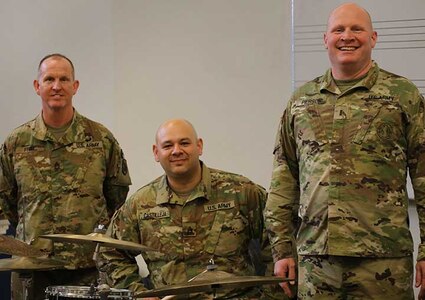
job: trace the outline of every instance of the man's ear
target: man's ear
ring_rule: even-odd
[[[203,152],[203,142],[202,138],[199,138],[197,142],[197,145],[199,156],[201,156]]]
[[[158,149],[156,145],[154,144],[152,147],[153,152],[154,156],[156,162],[159,162],[158,151]]]
[[[40,95],[39,88],[40,90],[40,86],[38,80],[34,80],[33,82],[33,86],[35,91],[37,94],[38,95]]]

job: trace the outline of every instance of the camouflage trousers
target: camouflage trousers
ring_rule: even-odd
[[[89,285],[96,282],[99,273],[96,268],[85,268],[87,269],[67,270],[39,271],[35,271],[27,274],[12,272],[11,281],[12,300],[39,300],[46,299],[45,289],[49,286],[91,286]],[[26,278],[30,279],[27,290],[27,299],[24,298],[24,288],[23,284]]]
[[[298,271],[298,299],[317,299],[330,300],[334,299],[343,300],[359,299],[388,300],[410,300],[414,299],[413,285],[413,260],[411,256],[407,257],[387,258],[369,258],[334,256],[299,256]]]

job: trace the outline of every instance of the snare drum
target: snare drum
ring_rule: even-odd
[[[62,299],[67,300],[74,299],[78,300],[83,299],[100,299],[100,296],[96,287],[92,288],[85,286],[50,286],[46,288],[46,300],[58,300]],[[128,300],[133,300],[133,292],[123,289],[117,289],[111,288],[110,292],[107,299]]]

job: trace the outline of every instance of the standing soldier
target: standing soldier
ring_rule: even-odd
[[[97,224],[108,224],[115,210],[124,202],[131,184],[127,166],[121,148],[111,132],[102,125],[84,117],[73,108],[72,99],[79,87],[79,81],[74,79],[74,66],[68,58],[61,54],[52,54],[43,58],[39,65],[37,78],[34,82],[34,88],[42,101],[42,111],[36,118],[16,128],[6,139],[1,149],[0,158],[1,173],[0,180],[0,204],[11,223],[16,227],[16,235],[18,239],[28,242],[32,242],[35,247],[52,251],[52,257],[66,262],[66,269],[52,271],[34,272],[28,299],[44,299],[44,288],[50,285],[88,285],[96,280],[97,271],[92,260],[93,246],[58,243],[52,247],[52,241],[37,238],[44,234],[66,233],[73,234],[90,234]],[[22,299],[20,281],[18,274],[12,274],[14,300]]]
[[[271,186],[265,212],[266,222],[270,235],[275,263],[275,275],[294,277],[298,266],[298,296],[302,299],[413,299],[413,242],[409,230],[406,179],[408,170],[412,181],[418,208],[422,242],[425,242],[425,148],[424,99],[416,87],[407,79],[381,69],[370,57],[377,40],[377,33],[373,30],[371,19],[367,11],[353,3],[346,3],[338,7],[330,14],[324,39],[331,67],[324,75],[307,83],[295,91],[282,117],[274,151],[275,158]],[[425,278],[425,248],[421,242],[418,256],[416,285],[421,287],[420,298],[423,298]],[[282,286],[288,295],[293,294],[285,282]],[[292,252],[295,242],[298,253]],[[292,212],[298,208],[297,216]]]

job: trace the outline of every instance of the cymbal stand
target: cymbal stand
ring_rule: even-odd
[[[29,299],[29,289],[31,288],[32,284],[32,277],[31,273],[19,273],[19,277],[21,281],[22,285],[22,297],[24,300]]]
[[[96,247],[93,255],[93,259],[98,270],[99,274],[98,284],[97,289],[99,294],[100,300],[107,300],[109,295],[111,291],[111,289],[107,283],[107,277],[106,272],[103,271],[101,267],[101,263],[99,262],[100,244],[101,243],[96,243]],[[98,226],[98,227],[94,229],[95,234],[96,233],[105,233],[106,229],[101,225]]]
[[[213,258],[212,257],[209,261],[206,269],[200,273],[188,280],[188,282],[190,282],[194,280],[198,277],[207,272],[212,272],[217,269],[218,266],[215,263]],[[213,299],[215,299],[217,298],[216,291],[214,288],[213,293]],[[163,298],[163,300],[166,299],[173,299],[171,298]]]
[[[196,275],[187,281],[190,282],[192,281],[201,275],[207,272],[213,271],[213,270],[217,269],[217,266],[212,258],[209,260],[209,264],[208,264],[206,269],[200,273]]]

